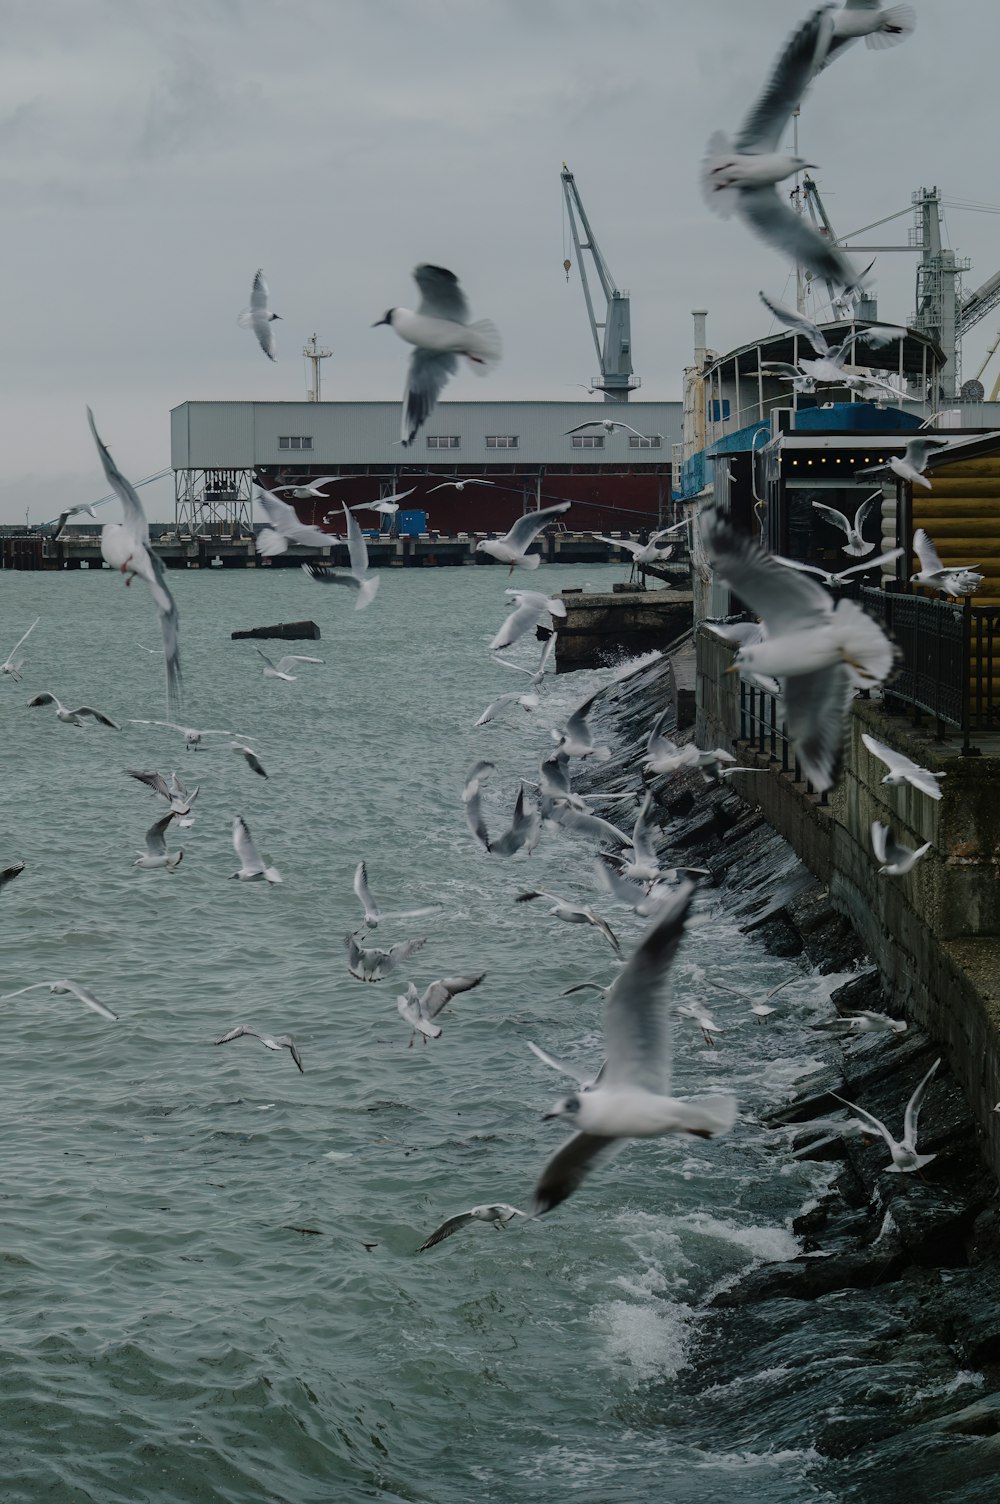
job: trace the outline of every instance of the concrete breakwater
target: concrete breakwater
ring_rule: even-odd
[[[698,1343],[677,1384],[709,1447],[752,1448],[763,1433],[774,1450],[805,1448],[813,1459],[810,1487],[829,1470],[837,1498],[872,1504],[910,1494],[978,1504],[985,1477],[995,1476],[1000,1425],[1000,1210],[996,1180],[983,1154],[991,1147],[970,1107],[961,1075],[951,1067],[950,1040],[909,1023],[905,1033],[852,1036],[837,1023],[836,1007],[901,1012],[899,989],[886,989],[868,954],[868,936],[825,880],[813,872],[766,819],[762,801],[752,803],[727,783],[708,786],[697,771],[655,778],[649,783],[662,819],[661,861],[705,867],[722,906],[771,953],[789,957],[807,973],[853,972],[831,999],[828,1017],[799,1013],[816,1069],[797,1084],[796,1095],[752,1128],[765,1139],[765,1153],[786,1164],[802,1158],[828,1168],[828,1186],[792,1223],[802,1250],[795,1258],[760,1264],[715,1294],[702,1314]],[[608,688],[596,712],[616,751],[609,762],[576,781],[582,791],[605,794],[601,811],[627,826],[650,726],[670,696],[669,664],[663,660]],[[863,1104],[898,1131],[910,1092],[938,1055],[943,1060],[925,1099],[920,1126],[921,1150],[937,1155],[921,1176],[893,1174],[884,1142],[847,1134],[845,1109],[832,1093]],[[757,1372],[766,1377],[747,1406],[746,1383]],[[765,1028],[793,1027],[780,1013]],[[771,778],[746,776],[747,791]],[[851,1464],[845,1491],[843,1461]]]

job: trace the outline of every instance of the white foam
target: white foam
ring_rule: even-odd
[[[656,1379],[673,1378],[686,1365],[691,1328],[696,1314],[688,1307],[659,1299],[654,1303],[617,1300],[605,1302],[595,1310],[593,1319],[604,1327],[606,1351],[613,1362],[629,1369],[630,1383],[637,1384]]]
[[[771,1226],[746,1226],[726,1221],[704,1212],[695,1212],[676,1219],[673,1225],[733,1244],[763,1262],[779,1262],[793,1258],[800,1252],[801,1241],[785,1227]]]

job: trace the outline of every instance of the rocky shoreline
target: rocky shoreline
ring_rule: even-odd
[[[983,1479],[1000,1471],[1000,1204],[997,1183],[980,1153],[980,1133],[945,1059],[929,1086],[920,1117],[920,1149],[936,1156],[920,1175],[888,1171],[885,1143],[844,1132],[844,1107],[830,1093],[856,1101],[897,1129],[914,1086],[941,1052],[912,1023],[904,1034],[816,1035],[833,1045],[820,1068],[796,1096],[764,1119],[781,1156],[830,1162],[829,1189],[793,1223],[803,1249],[793,1260],[756,1266],[710,1299],[696,1356],[679,1382],[691,1397],[710,1391],[724,1414],[726,1389],[756,1366],[782,1374],[761,1394],[755,1417],[776,1446],[801,1446],[803,1387],[817,1376],[801,1358],[803,1335],[827,1379],[836,1368],[838,1403],[811,1426],[810,1443],[819,1459],[858,1457],[857,1500],[893,1498],[867,1473],[870,1464],[891,1469],[894,1491],[911,1478],[914,1498],[983,1499]],[[730,781],[708,786],[696,770],[648,781],[663,817],[662,861],[707,868],[742,928],[774,955],[799,958],[810,971],[856,973],[830,1000],[841,1008],[891,1011],[859,941],[818,882]],[[665,703],[670,676],[662,660],[609,687],[596,714],[617,752],[576,782],[582,790],[606,795],[603,812],[621,824],[633,810],[648,730]],[[835,1302],[840,1322],[848,1302],[857,1339],[850,1354],[825,1351],[825,1315]],[[915,1385],[899,1383],[901,1369],[921,1381]],[[743,1410],[736,1406],[729,1423],[738,1428]]]

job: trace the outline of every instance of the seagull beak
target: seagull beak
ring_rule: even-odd
[[[372,323],[371,328],[378,327],[389,323],[388,317],[384,317]]]
[[[542,1115],[542,1121],[552,1120],[561,1115],[556,1112],[548,1112]]]

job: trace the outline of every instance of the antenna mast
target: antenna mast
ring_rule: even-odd
[[[321,400],[321,362],[332,356],[332,350],[318,347],[317,334],[313,333],[303,349],[303,355],[312,364],[312,386],[307,388],[307,400],[311,402],[317,402]]]

